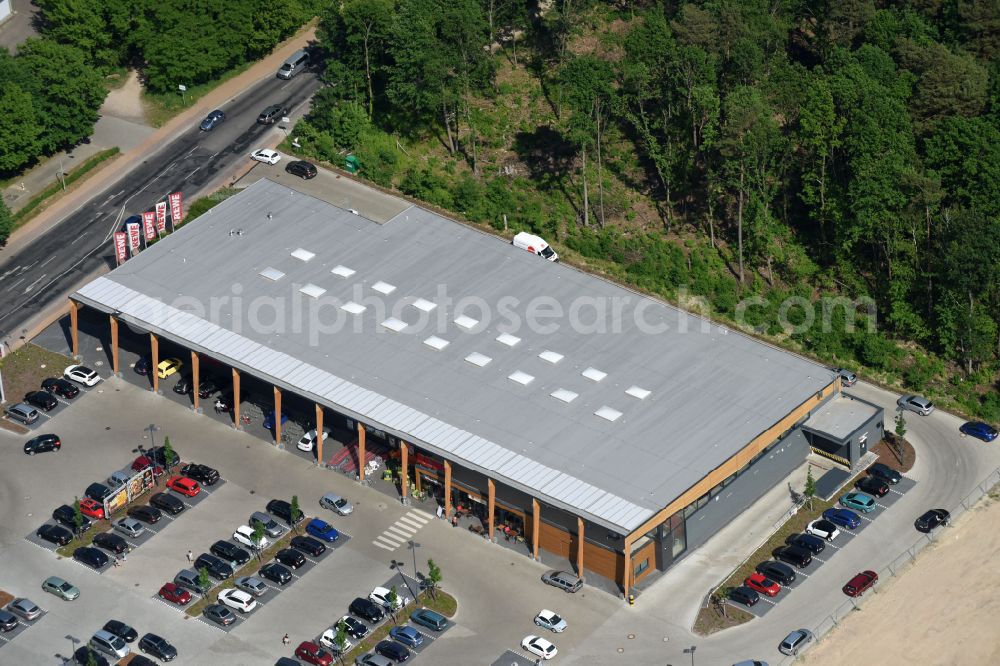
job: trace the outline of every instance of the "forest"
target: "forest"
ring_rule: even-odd
[[[310,114],[294,131],[306,155],[341,166],[347,152],[360,158],[362,176],[479,224],[510,233],[526,229],[544,235],[571,261],[831,364],[850,366],[876,382],[926,393],[941,402],[986,419],[1000,420],[1000,6],[995,0],[706,0],[699,2],[564,0],[534,3],[511,0],[343,0],[322,13],[317,48],[324,55],[324,81]]]

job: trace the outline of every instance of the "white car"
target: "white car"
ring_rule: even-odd
[[[239,589],[251,594],[256,597],[262,596],[268,591],[268,587],[261,578],[254,576],[243,576],[235,580],[235,586]]]
[[[808,524],[805,531],[809,534],[820,537],[828,541],[833,541],[836,537],[840,535],[840,530],[831,522],[824,519],[817,519]]]
[[[389,588],[381,587],[375,587],[368,598],[374,603],[379,605],[384,608],[399,610],[409,602],[408,598],[402,595],[397,592],[396,602],[394,606],[390,604],[388,599],[390,592]]]
[[[545,639],[538,636],[530,635],[524,638],[521,643],[521,647],[532,654],[545,660],[551,659],[558,654],[557,647]]]
[[[253,160],[273,165],[278,163],[281,158],[280,154],[271,149],[259,149],[253,152],[250,156]]]
[[[242,590],[231,588],[218,592],[218,601],[223,604],[244,613],[254,610],[257,606],[257,601],[248,593]]]
[[[247,525],[242,525],[237,528],[232,536],[234,540],[244,545],[263,550],[269,547],[270,543],[266,536],[261,536],[259,544],[255,544],[253,539],[254,529]]]
[[[338,648],[335,640],[337,633],[337,626],[335,625],[324,631],[319,640],[321,645],[331,650],[334,654],[345,653],[353,647],[353,644],[345,633],[345,641],[342,648]]]
[[[64,370],[64,376],[68,379],[88,387],[96,385],[101,379],[97,372],[83,365],[71,365]]]
[[[321,507],[334,511],[340,515],[345,516],[353,513],[353,505],[345,499],[334,493],[326,493],[320,498],[319,503]]]
[[[299,441],[297,447],[299,450],[308,452],[313,450],[314,448],[317,436],[317,431],[314,429],[305,433]],[[323,428],[323,441],[324,443],[331,433],[329,429]]]
[[[542,609],[537,615],[534,620],[535,624],[556,633],[562,633],[567,627],[567,622],[556,613],[546,609]]]

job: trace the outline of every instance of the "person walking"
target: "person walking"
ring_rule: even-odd
[[[193,563],[194,558],[193,557],[193,553],[190,549],[187,552],[187,559],[189,563]]]
[[[290,639],[289,634],[285,633],[282,639],[282,641],[283,645],[287,645],[290,643]]]

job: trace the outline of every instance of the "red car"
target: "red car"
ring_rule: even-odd
[[[316,666],[331,666],[333,659],[332,655],[314,643],[306,641],[301,643],[295,651],[294,656]]]
[[[153,467],[154,476],[162,475],[164,471],[162,467],[158,465],[154,465],[153,461],[145,455],[139,455],[134,461],[131,466],[132,470],[137,472],[148,468]]]
[[[100,520],[105,518],[104,509],[102,504],[90,498],[85,498],[80,500],[80,505],[81,513],[86,516]]]
[[[874,571],[866,570],[853,577],[843,588],[843,592],[850,597],[859,597],[867,590],[871,588],[878,580],[878,575]]]
[[[180,605],[187,605],[191,600],[191,595],[189,591],[180,587],[174,583],[168,582],[160,588],[158,595],[165,600]]]
[[[744,585],[762,594],[773,597],[779,593],[781,588],[779,584],[760,573],[754,573],[744,581]]]
[[[198,494],[201,490],[199,484],[195,481],[187,477],[179,476],[173,476],[166,483],[167,487],[188,497],[192,497]]]

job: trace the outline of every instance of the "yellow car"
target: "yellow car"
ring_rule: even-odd
[[[179,371],[182,366],[182,361],[176,358],[168,358],[158,364],[157,369],[158,376],[160,379],[164,379]]]

